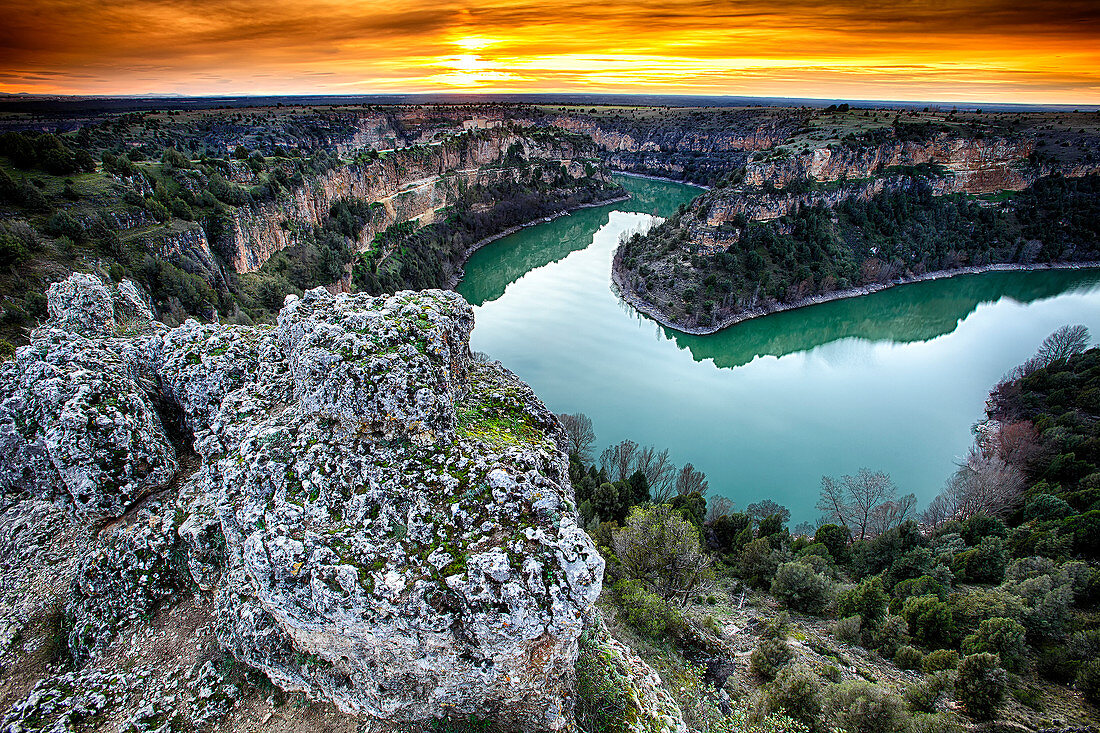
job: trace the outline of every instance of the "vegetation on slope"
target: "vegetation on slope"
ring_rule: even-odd
[[[808,297],[861,286],[880,284],[933,271],[1001,263],[1023,264],[1100,260],[1100,176],[1092,175],[1080,178],[1046,177],[995,207],[964,194],[936,196],[925,177],[910,177],[904,186],[889,189],[863,200],[848,198],[831,209],[822,204],[802,208],[776,221],[748,222],[745,218],[719,233],[719,246],[702,248],[690,237],[697,213],[682,212],[644,234],[625,241],[617,256],[621,269],[643,297],[679,324],[707,326],[749,309],[794,303]]]
[[[887,475],[866,470],[839,479],[823,478],[819,525],[787,529],[790,512],[767,499],[735,513],[729,501],[689,490],[654,504],[642,462],[616,467],[617,447],[607,450],[601,467],[586,467],[576,458],[571,473],[579,500],[590,502],[590,531],[608,562],[602,605],[610,627],[657,670],[696,730],[735,730],[750,722],[785,731],[953,731],[990,719],[1031,729],[1095,724],[1100,696],[1100,614],[1100,482],[1100,455],[1094,451],[1100,417],[1100,348],[1084,351],[1089,335],[1080,328],[1065,328],[1050,337],[1036,357],[991,391],[988,421],[978,427],[974,451],[938,499],[918,517],[913,496],[900,496]],[[571,438],[585,424],[566,415]],[[585,439],[570,440],[576,456]],[[614,493],[619,501],[608,506],[604,496]]]

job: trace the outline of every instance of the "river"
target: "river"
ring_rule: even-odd
[[[476,324],[470,344],[519,374],[554,412],[585,412],[593,421],[599,444],[596,451],[625,438],[667,449],[678,466],[689,461],[709,476],[710,496],[727,495],[738,509],[766,497],[790,508],[793,523],[813,519],[822,475],[853,474],[861,467],[888,472],[902,493],[915,492],[922,507],[939,491],[972,441],[971,426],[982,417],[987,392],[1007,371],[1030,356],[1049,333],[1066,323],[1082,323],[1100,337],[1100,270],[985,273],[904,285],[873,294],[760,317],[707,336],[689,336],[660,326],[620,300],[610,288],[610,262],[621,233],[644,227],[700,193],[698,187],[624,176],[618,180],[633,194],[632,200],[585,210],[525,229],[482,248],[470,258],[459,292],[475,306]]]

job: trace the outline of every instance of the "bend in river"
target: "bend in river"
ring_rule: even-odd
[[[915,492],[923,506],[941,487],[971,442],[970,426],[981,417],[986,394],[1004,373],[1030,356],[1049,332],[1066,323],[1083,323],[1100,336],[1100,270],[996,272],[903,285],[873,294],[752,319],[709,336],[692,336],[665,329],[626,305],[610,288],[610,261],[621,234],[649,226],[698,194],[700,189],[670,182],[621,177],[634,199],[571,214],[521,231],[482,248],[470,258],[460,291],[476,308],[476,325],[471,344],[519,374],[555,412],[583,412],[592,417],[601,448],[625,438],[668,449],[678,465],[689,461],[708,475],[712,495],[728,495],[739,508],[767,496],[789,507],[794,522],[813,519],[821,476],[853,473],[863,466],[889,472],[902,493]]]

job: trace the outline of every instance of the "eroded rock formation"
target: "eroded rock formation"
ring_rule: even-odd
[[[70,646],[78,660],[94,659],[122,627],[188,586],[211,592],[216,631],[222,646],[287,690],[302,690],[368,720],[413,724],[449,715],[490,717],[516,729],[563,729],[571,718],[571,691],[579,637],[601,587],[603,561],[577,522],[559,424],[526,386],[499,365],[472,361],[468,346],[473,311],[458,295],[442,291],[402,292],[391,296],[331,295],[321,288],[289,299],[275,327],[226,327],[189,322],[172,330],[152,321],[139,292],[127,283],[113,288],[90,276],[75,275],[49,292],[51,318],[0,372],[1,464],[5,493],[19,505],[58,499],[81,515],[111,520],[76,563],[67,606]],[[177,469],[192,437],[202,463],[191,475]]]

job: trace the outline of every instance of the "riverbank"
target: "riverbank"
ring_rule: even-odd
[[[764,316],[839,300],[872,294],[896,286],[973,274],[1003,271],[1036,271],[1070,269],[1091,269],[1100,268],[1100,261],[1091,261],[1079,263],[1047,263],[1035,265],[1026,265],[1007,263],[935,271],[916,276],[896,279],[892,281],[814,295],[789,303],[772,303],[730,315],[709,326],[690,326],[676,323],[625,285],[624,273],[619,269],[620,259],[617,251],[612,266],[612,284],[619,297],[643,314],[664,326],[690,335],[710,335],[742,322]]]
[[[582,209],[600,207],[628,200],[632,197],[628,192],[624,194],[602,201],[581,204],[561,210],[553,214],[542,216],[519,225],[513,226],[473,243],[465,252],[456,272],[449,277],[447,289],[455,290],[462,281],[465,275],[464,267],[469,258],[478,250],[491,243],[527,228],[541,223],[545,223]]]

